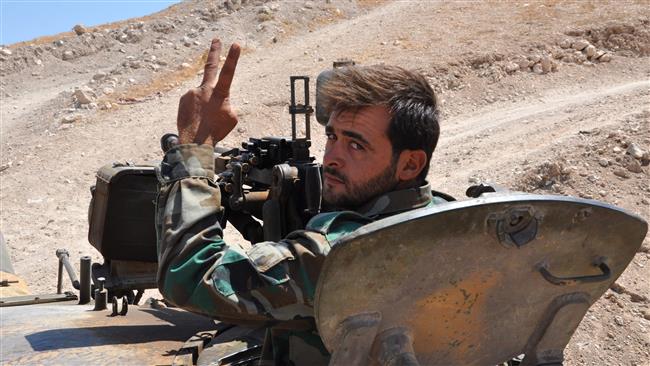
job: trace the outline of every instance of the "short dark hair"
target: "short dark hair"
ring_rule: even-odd
[[[335,69],[331,78],[319,89],[319,103],[329,113],[346,110],[352,110],[370,106],[385,105],[390,111],[391,119],[387,133],[392,146],[393,157],[398,156],[404,150],[424,150],[427,157],[427,163],[417,179],[424,181],[428,172],[432,154],[437,144],[440,135],[438,105],[435,93],[425,78],[419,73],[395,66],[381,65],[371,66],[352,66]]]

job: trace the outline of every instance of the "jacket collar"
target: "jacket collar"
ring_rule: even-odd
[[[419,187],[388,192],[373,199],[363,205],[355,211],[369,218],[379,218],[405,211],[423,207],[428,205],[432,200],[432,195],[429,183],[425,182],[425,184]]]

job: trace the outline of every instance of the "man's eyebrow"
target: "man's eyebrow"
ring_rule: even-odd
[[[344,130],[340,133],[343,135],[360,141],[364,144],[370,147],[371,147],[370,143],[360,134],[356,132],[347,130]],[[326,124],[325,131],[328,134],[333,134],[335,133],[334,128]]]
[[[359,140],[360,141],[366,145],[370,146],[370,143],[360,134],[356,132],[346,130],[342,130],[342,135],[355,139]]]

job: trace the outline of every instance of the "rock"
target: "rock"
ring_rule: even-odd
[[[608,160],[604,158],[600,158],[599,161],[599,165],[603,167],[607,167],[609,165],[609,161]]]
[[[395,40],[393,43],[393,45],[397,46],[401,44],[401,42],[399,40]]]
[[[529,62],[526,57],[522,56],[518,56],[514,61],[517,65],[518,64],[520,70],[523,71],[528,71],[529,63]]]
[[[618,147],[614,147],[613,150],[614,153],[618,153],[622,152],[622,149],[621,148],[617,146]]]
[[[129,77],[128,82],[132,84],[136,83],[136,80],[134,78],[130,78]]]
[[[107,110],[112,108],[112,104],[110,102],[106,101],[99,104],[99,109],[102,110]]]
[[[81,88],[77,88],[73,94],[73,95],[78,103],[82,105],[92,103],[96,98],[96,96],[92,90],[92,89],[85,87]]]
[[[625,323],[622,317],[620,316],[615,316],[614,319],[615,323],[620,326],[624,326],[625,324]]]
[[[258,9],[258,14],[271,14],[272,11],[271,10],[268,6],[264,5]]]
[[[648,300],[648,298],[646,296],[638,294],[634,292],[628,292],[630,296],[630,300],[633,302],[639,303],[640,302],[647,302]]]
[[[628,174],[627,170],[620,168],[616,168],[613,172],[613,174],[619,177],[626,179],[630,177],[629,172]]]
[[[551,57],[547,56],[545,56],[541,59],[540,63],[543,73],[547,73],[551,72],[552,68],[552,61]]]
[[[66,124],[68,124],[76,122],[81,120],[82,116],[79,114],[73,114],[65,116],[61,119],[61,123]]]
[[[9,162],[8,162],[4,164],[0,165],[0,172],[8,169],[11,168],[11,167],[13,163],[11,161]]]
[[[581,39],[574,41],[572,44],[572,48],[576,50],[581,51],[587,48],[590,44],[589,42],[583,39]]]
[[[580,51],[575,51],[573,55],[573,62],[577,63],[578,64],[583,64],[587,59],[586,55],[585,55]]]
[[[308,1],[304,3],[304,8],[309,9],[313,9],[314,7],[314,3],[310,1]]]
[[[638,160],[642,158],[645,153],[645,151],[641,149],[641,147],[635,143],[631,143],[628,147],[627,149],[627,153],[628,153],[633,157]]]
[[[646,166],[650,164],[650,152],[645,152],[641,158],[641,164],[642,166]]]
[[[650,309],[643,311],[643,318],[647,320],[650,320]]]
[[[95,80],[103,80],[107,75],[107,74],[103,72],[96,73],[98,74],[93,75],[92,79]]]
[[[128,63],[128,66],[133,69],[138,69],[142,67],[142,62],[138,60],[133,60]]]
[[[642,173],[643,171],[641,166],[637,160],[633,160],[632,159],[628,160],[625,166],[627,170],[633,173]]]
[[[114,89],[110,87],[106,87],[102,89],[103,94],[107,95],[112,94],[114,93]]]
[[[78,24],[73,27],[73,31],[79,36],[84,34],[87,33],[87,29],[81,24]]]
[[[180,68],[182,69],[186,69],[191,67],[192,66],[188,63],[184,62],[185,63],[181,63]]]
[[[505,71],[509,74],[510,74],[514,73],[520,69],[520,65],[514,62],[509,62],[505,67]]]
[[[570,39],[563,39],[559,44],[559,45],[562,49],[566,49],[571,48],[571,44],[572,44]]]
[[[63,60],[69,60],[74,59],[74,53],[72,51],[68,50],[67,50],[63,52],[62,57]]]
[[[544,72],[541,64],[539,63],[538,63],[534,65],[532,70],[533,70],[534,73],[539,74],[543,74]]]
[[[58,47],[60,47],[64,45],[64,41],[62,40],[58,40],[53,43]]]
[[[598,58],[598,61],[601,62],[610,62],[612,58],[612,56],[610,54],[606,53],[604,54]]]
[[[583,51],[586,55],[586,56],[590,58],[596,55],[597,49],[592,45],[588,45]]]
[[[623,294],[627,292],[626,288],[622,285],[618,283],[614,282],[610,287],[611,290],[619,294]]]
[[[4,56],[8,56],[12,55],[12,51],[8,49],[4,48],[0,50],[0,53]]]

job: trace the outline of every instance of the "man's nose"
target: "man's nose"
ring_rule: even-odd
[[[344,164],[344,161],[341,154],[340,148],[338,143],[334,142],[326,146],[323,159],[323,165],[336,168],[342,168]]]

